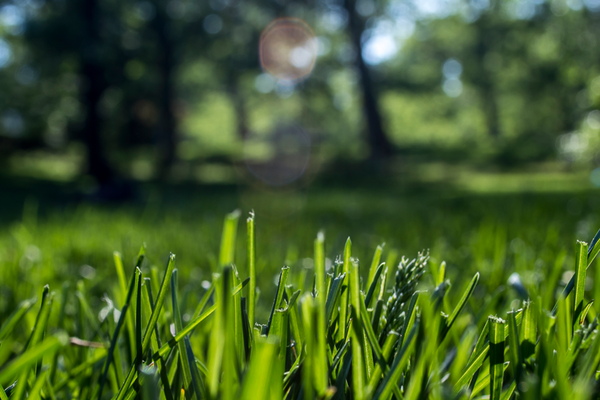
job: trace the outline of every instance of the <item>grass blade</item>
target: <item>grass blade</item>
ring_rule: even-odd
[[[187,351],[185,347],[185,341],[178,341],[179,356],[181,361],[183,378],[184,387],[186,395],[186,399],[190,400],[193,398],[190,385],[192,384],[192,374],[190,368],[190,362]],[[183,323],[181,313],[179,306],[178,293],[178,270],[174,269],[172,273],[171,284],[172,307],[175,330],[176,334],[183,330]],[[152,330],[146,335],[150,337]]]
[[[135,323],[136,353],[135,364],[136,370],[140,371],[143,356],[142,345],[142,278],[142,273],[139,267],[136,271],[136,296]]]
[[[318,355],[317,351],[317,341],[315,337],[315,330],[317,323],[316,319],[318,319],[313,298],[309,294],[305,294],[302,298],[301,304],[304,333],[304,340],[306,357],[302,365],[302,370],[304,397],[306,399],[310,399],[315,398],[315,379],[317,379],[314,375],[315,370],[313,366]]]
[[[490,400],[500,400],[502,395],[502,390],[504,367],[503,368],[504,360],[505,321],[504,320],[491,316],[489,318],[490,323],[489,327],[490,353]]]
[[[157,357],[163,357],[167,355],[170,350],[174,347],[187,335],[204,320],[215,312],[217,308],[217,304],[215,304],[207,309],[207,310],[195,319],[187,324],[180,332],[167,343],[161,347],[159,351],[155,353],[153,357],[156,361]]]
[[[526,360],[535,353],[535,346],[537,339],[537,334],[536,330],[537,326],[535,318],[536,314],[531,302],[525,302],[524,304],[520,335],[521,343],[521,352],[523,360]]]
[[[444,326],[441,332],[440,339],[440,343],[444,339],[454,323],[456,319],[466,304],[466,303],[472,294],[479,280],[479,275],[478,271],[472,279],[459,302],[455,308],[452,313],[445,322]]]
[[[285,287],[289,273],[289,267],[283,267],[280,274],[279,279],[277,292],[275,300],[272,307],[271,312],[266,328],[265,334],[268,335],[270,327],[272,323],[273,316],[276,310],[282,307],[282,302],[285,290]]]
[[[158,296],[151,314],[145,333],[142,344],[142,353],[145,354],[149,347],[153,331],[152,327],[156,324],[160,315],[167,293],[167,289],[174,273],[175,263],[175,254],[170,254],[165,273],[158,294]]]
[[[4,367],[0,372],[0,385],[5,386],[23,371],[27,370],[44,357],[52,354],[69,343],[68,336],[63,333],[59,333],[45,339],[44,341],[26,351],[21,355],[6,365]]]
[[[268,378],[272,376],[273,367],[276,363],[279,346],[277,340],[271,338],[257,341],[256,349],[253,352],[250,363],[243,385],[241,395],[241,400],[268,399],[271,382]]]
[[[199,375],[197,366],[196,365],[196,359],[192,350],[191,344],[188,336],[184,337],[184,343],[187,355],[188,367],[191,373],[192,382],[192,386],[194,390],[194,393],[197,399],[205,398],[208,396],[205,392],[203,383]]]
[[[315,388],[318,395],[323,396],[327,387],[327,372],[328,368],[327,363],[328,359],[326,349],[327,336],[326,315],[326,308],[327,296],[325,282],[325,263],[324,242],[325,238],[323,233],[319,232],[314,242],[314,256],[316,292],[317,293],[316,300],[317,312],[316,341],[317,351],[312,364],[315,380]],[[286,344],[282,342],[282,347]]]
[[[594,237],[589,247],[586,243],[587,249],[587,258],[585,264],[587,269],[591,264],[594,260],[600,251],[600,245],[599,241],[600,237],[600,229]],[[577,277],[576,272],[571,278],[563,291],[562,295],[566,298],[572,291],[575,287],[575,281]],[[579,265],[583,256],[579,254],[580,243],[585,244],[585,242],[578,241],[578,248],[576,260],[577,265]],[[553,315],[556,315],[556,304],[553,310]]]
[[[523,359],[521,349],[518,329],[514,311],[508,313],[508,328],[509,350],[510,362],[512,366],[515,382],[519,383],[521,382]]]
[[[248,318],[251,329],[254,329],[255,319],[256,291],[256,256],[255,251],[256,247],[255,236],[255,232],[254,213],[251,211],[250,216],[247,220],[247,261],[249,277],[250,278],[248,292]]]
[[[336,339],[337,342],[344,342],[346,335],[346,329],[347,315],[348,303],[349,297],[348,290],[344,292],[343,289],[344,284],[349,287],[348,283],[350,270],[350,262],[352,243],[349,237],[345,245],[344,249],[343,258],[343,272],[346,277],[342,283],[342,290],[340,302],[339,317],[339,322]]]
[[[367,305],[371,305],[373,300],[374,293],[377,288],[377,283],[386,264],[382,263],[376,269],[373,275],[372,279],[373,279],[369,285],[369,288],[367,293],[366,300],[365,300]]]
[[[140,371],[141,391],[141,397],[145,400],[159,400],[158,392],[156,389],[158,386],[157,372],[156,368],[152,367],[145,367]]]
[[[366,287],[370,288],[374,281],[376,281],[379,279],[375,276],[377,270],[380,265],[381,258],[383,249],[386,243],[382,243],[382,244],[377,246],[372,260],[367,281]],[[367,303],[367,306],[370,307],[370,303]]]
[[[579,318],[583,310],[584,302],[586,271],[588,263],[588,244],[579,240],[577,243],[575,272],[575,300],[573,306],[573,314],[572,316],[574,329],[578,324]]]
[[[334,309],[336,306],[340,297],[340,294],[342,290],[342,285],[345,278],[345,274],[342,274],[332,280],[330,287],[326,303],[326,320],[330,321],[332,317]]]
[[[389,370],[389,364],[391,355],[396,343],[399,339],[399,334],[393,331],[387,336],[382,349],[380,358],[378,358],[374,371],[369,381],[369,392],[373,392],[378,385],[384,375],[382,374],[387,374]],[[375,350],[376,345],[372,344],[372,345]]]
[[[350,274],[350,297],[352,309],[352,358],[352,372],[353,398],[357,400],[361,400],[365,398],[366,394],[366,384],[367,370],[365,356],[366,351],[364,345],[364,339],[363,332],[365,328],[363,318],[361,311],[360,282],[359,266],[357,262],[352,262],[352,268]]]
[[[415,324],[404,341],[402,347],[396,354],[392,366],[379,387],[373,398],[376,400],[381,399],[389,399],[394,390],[393,387],[396,386],[405,368],[414,349],[416,335],[418,328],[418,324]]]
[[[472,363],[468,365],[464,373],[459,379],[455,385],[455,391],[458,391],[470,382],[473,377],[477,371],[481,366],[486,358],[489,350],[489,346],[485,346],[481,352],[477,353],[476,357],[474,358]]]
[[[238,220],[240,216],[240,210],[235,210],[226,216],[224,222],[221,243],[219,261],[219,266],[231,265],[234,261]]]
[[[14,328],[20,321],[31,309],[37,302],[37,297],[32,299],[26,300],[20,303],[16,310],[9,316],[2,326],[0,330],[0,342],[4,340],[7,336],[11,334]]]

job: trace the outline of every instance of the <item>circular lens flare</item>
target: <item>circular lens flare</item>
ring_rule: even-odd
[[[311,28],[303,20],[292,18],[282,18],[271,22],[264,30],[261,35],[259,47],[260,62],[263,69],[279,79],[287,81],[298,81],[307,77],[313,71],[318,51],[318,45],[317,40]]]
[[[269,186],[278,187],[290,184],[300,179],[304,174],[309,163],[311,149],[309,136],[304,130],[297,126],[279,126],[267,135],[256,135],[252,134],[244,141],[244,157],[247,170],[256,178]]]

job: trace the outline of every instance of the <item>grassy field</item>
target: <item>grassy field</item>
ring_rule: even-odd
[[[591,241],[599,226],[600,193],[593,190],[532,192],[443,190],[437,185],[427,189],[329,186],[288,192],[258,192],[233,187],[209,188],[144,188],[144,201],[117,207],[89,205],[70,200],[68,193],[14,195],[1,217],[0,252],[0,385],[16,385],[7,391],[11,399],[129,399],[137,393],[146,398],[282,398],[420,398],[518,397],[529,398],[568,398],[574,391],[584,398],[597,398],[596,372],[600,338],[595,331],[597,308],[587,301],[600,296],[595,263],[585,272],[587,253],[575,240]],[[255,210],[255,248],[250,253],[245,219]],[[576,289],[565,299],[560,296],[567,282],[575,276]],[[224,215],[239,208],[239,222],[232,218],[223,225]],[[222,294],[243,284],[243,290],[229,297]],[[249,293],[257,286],[256,308]],[[138,251],[145,242],[144,257]]]

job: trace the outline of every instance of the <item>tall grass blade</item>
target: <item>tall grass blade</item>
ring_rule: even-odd
[[[348,290],[344,291],[343,288],[344,285],[349,287],[348,283],[351,266],[351,260],[350,262],[352,243],[349,237],[345,245],[344,249],[343,258],[343,272],[346,276],[342,283],[342,289],[340,302],[339,317],[338,328],[336,338],[336,342],[341,342],[345,341],[346,333],[347,311],[349,302],[349,297]]]
[[[600,251],[600,245],[599,241],[600,237],[600,229],[594,237],[592,241],[588,246],[585,242],[578,241],[577,248],[576,265],[580,265],[583,256],[579,254],[579,251],[581,244],[585,244],[587,251],[587,256],[585,264],[587,269],[591,264],[594,260]],[[577,275],[576,272],[571,278],[562,293],[565,298],[570,294],[575,287]],[[555,315],[557,310],[555,305],[553,309],[553,315]]]
[[[350,295],[352,315],[352,354],[353,358],[352,365],[352,379],[354,399],[361,400],[365,398],[366,394],[367,375],[366,356],[366,352],[363,332],[365,328],[363,318],[361,311],[360,282],[360,275],[358,262],[352,262],[352,268],[350,274]]]
[[[573,315],[572,313],[573,321],[572,326],[577,326],[578,324],[579,318],[583,310],[584,302],[586,271],[588,264],[588,244],[584,242],[578,241],[577,244],[576,258],[575,273],[575,297],[573,307]]]
[[[255,319],[256,293],[256,252],[255,229],[254,214],[252,211],[247,221],[247,261],[249,277],[250,278],[248,292],[248,318],[251,329],[254,329]]]
[[[342,289],[342,285],[345,279],[346,274],[342,274],[332,280],[326,302],[326,320],[330,321],[332,317],[334,309],[338,303],[341,296],[340,296]]]
[[[49,288],[47,284],[43,289],[40,308],[35,321],[32,332],[25,346],[24,352],[27,352],[30,348],[34,347],[43,339],[46,329],[48,317],[52,303],[52,299],[53,295],[49,293]],[[30,370],[28,368],[23,370],[19,376],[15,392],[11,397],[12,400],[20,400],[25,393]],[[42,359],[40,358],[34,367],[33,372],[36,377],[40,369]]]
[[[166,269],[158,294],[157,299],[148,323],[143,340],[142,349],[143,354],[147,353],[153,332],[152,328],[157,322],[163,307],[170,281],[173,275],[175,267],[175,254],[170,254]]]
[[[136,271],[136,307],[134,317],[135,315],[135,337],[136,351],[135,366],[136,370],[140,371],[143,356],[142,345],[142,278],[142,273],[139,267]]]
[[[187,355],[188,367],[191,373],[192,387],[195,395],[197,399],[206,398],[207,396],[205,392],[203,383],[200,377],[196,363],[196,358],[193,353],[189,337],[186,336],[184,339],[184,344]]]
[[[524,302],[523,315],[520,332],[521,346],[521,352],[523,360],[526,360],[534,354],[535,354],[535,346],[537,339],[537,331],[536,333],[537,324],[535,318],[536,314],[531,302]]]
[[[276,363],[279,345],[276,339],[270,338],[268,339],[262,339],[258,341],[251,357],[250,364],[243,382],[241,396],[241,400],[269,399],[271,381],[270,377],[273,376],[273,369]]]
[[[1,326],[0,333],[0,342],[4,340],[8,335],[10,335],[15,327],[21,320],[31,309],[37,302],[37,297],[32,299],[26,300],[20,303],[17,308],[7,319]]]
[[[156,360],[158,356],[165,357],[169,352],[173,348],[187,335],[202,322],[208,317],[212,315],[217,309],[217,304],[214,304],[205,311],[200,315],[190,322],[174,337],[161,347],[159,351],[155,353],[153,357]]]
[[[502,391],[504,367],[503,368],[504,360],[505,321],[501,319],[491,316],[489,318],[490,362],[490,400],[500,400],[502,395]]]
[[[156,368],[152,367],[146,367],[146,366],[141,369],[140,373],[141,389],[141,396],[143,400],[159,400],[158,391],[158,381],[157,372]]]
[[[231,265],[234,261],[238,221],[241,213],[240,210],[235,210],[226,216],[224,221],[219,258],[219,266]]]
[[[369,273],[366,287],[370,287],[371,286],[373,282],[377,280],[377,278],[375,278],[375,273],[377,269],[380,264],[382,253],[385,243],[382,244],[377,246],[375,251],[373,257],[369,270]]]
[[[178,270],[174,269],[172,273],[171,282],[172,310],[175,329],[176,334],[183,330],[183,321],[179,305],[178,292]],[[179,341],[178,344],[179,355],[181,360],[183,381],[186,395],[186,399],[190,400],[193,398],[191,389],[192,379],[192,374],[190,368],[190,363],[184,341]],[[146,333],[149,338],[152,332],[152,331]]]
[[[517,384],[521,382],[523,359],[522,355],[518,329],[514,310],[508,313],[508,329],[509,349],[510,363],[512,366],[514,379]]]
[[[371,305],[374,297],[374,294],[376,290],[378,285],[377,284],[385,266],[385,264],[381,263],[375,270],[372,279],[373,279],[369,285],[369,287],[366,298],[365,300],[367,305]]]
[[[396,354],[390,370],[385,377],[374,396],[373,399],[377,400],[380,399],[389,399],[394,390],[393,386],[397,386],[399,380],[406,367],[414,349],[418,328],[418,324],[415,324],[404,341],[400,350]]]
[[[103,372],[98,393],[98,400],[101,400],[102,395],[104,386],[107,378],[108,372],[110,366],[113,361],[113,356],[118,342],[118,338],[122,327],[127,317],[127,313],[133,293],[135,289],[135,272],[131,279],[125,298],[125,302],[121,310],[117,324],[114,332],[111,339],[110,346],[104,368],[104,372]]]
[[[455,308],[452,313],[445,322],[441,332],[440,338],[440,342],[443,341],[448,332],[456,320],[456,319],[466,304],[468,300],[472,294],[479,280],[479,273],[476,273],[472,279],[459,302]]]
[[[324,244],[325,238],[323,233],[319,232],[314,242],[314,256],[316,292],[317,320],[316,329],[316,343],[317,351],[313,360],[313,365],[315,381],[314,382],[316,391],[319,396],[323,396],[327,387],[327,373],[328,367],[327,363],[328,359],[326,349],[327,335],[326,308],[327,296],[325,282],[325,259]],[[285,346],[285,342],[282,342],[281,346]]]
[[[266,328],[265,334],[268,335],[270,327],[272,323],[273,316],[276,310],[282,307],[282,301],[284,296],[286,283],[289,273],[289,267],[283,267],[280,274],[279,279],[276,297],[274,302],[272,306],[271,312]]]
[[[0,372],[0,385],[5,386],[23,371],[27,371],[40,360],[44,357],[51,355],[55,352],[69,343],[68,336],[65,334],[60,332],[52,336],[50,336],[40,343],[35,346],[33,346],[18,357],[6,365],[4,367]]]

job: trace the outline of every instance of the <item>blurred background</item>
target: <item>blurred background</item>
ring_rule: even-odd
[[[600,0],[213,0],[202,2],[187,0],[1,0],[0,5],[0,165],[1,174],[62,182],[77,182],[86,191],[112,187],[99,194],[110,199],[130,196],[122,182],[248,183],[280,187],[326,175],[361,177],[365,172],[439,181],[456,180],[467,171],[532,171],[554,173],[588,171],[582,182],[600,185],[600,172],[590,175],[599,162],[600,120]]]
[[[260,286],[267,295],[273,290],[272,280],[283,264],[311,269],[312,240],[320,229],[326,230],[328,266],[340,252],[348,235],[353,239],[353,254],[368,263],[376,246],[385,242],[384,257],[394,266],[402,255],[414,257],[419,250],[430,249],[432,264],[447,260],[449,277],[478,269],[491,293],[516,270],[527,285],[541,285],[549,265],[560,263],[571,270],[574,239],[590,240],[600,223],[600,0],[0,0],[0,278],[1,308],[17,302],[16,292],[35,293],[44,283],[59,285],[73,277],[89,283],[100,297],[114,273],[112,251],[120,251],[131,266],[142,243],[147,243],[149,263],[162,267],[172,250],[191,292],[215,269],[223,216],[235,208],[256,212]],[[244,275],[245,253],[242,217],[236,262]]]

